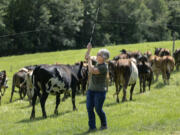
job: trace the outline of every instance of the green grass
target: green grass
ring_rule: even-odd
[[[12,81],[12,75],[24,66],[36,64],[53,64],[57,62],[65,64],[72,64],[84,59],[84,55],[87,49],[82,49],[80,50],[58,51],[59,52],[42,53],[30,54],[17,56],[3,57],[0,58],[0,70],[6,69],[8,78],[9,78],[8,83],[9,88],[6,91],[5,96],[2,97],[2,104],[0,107],[0,135],[83,135],[88,129],[88,119],[85,102],[87,97],[80,95],[76,96],[76,104],[79,111],[72,111],[71,97],[64,102],[61,102],[59,108],[59,114],[57,117],[53,114],[55,106],[55,96],[50,95],[46,103],[46,110],[48,117],[47,119],[43,119],[39,102],[36,106],[36,120],[30,120],[31,108],[27,99],[23,100],[19,100],[19,93],[14,93],[13,102],[9,103]],[[158,81],[152,85],[151,90],[143,94],[139,94],[139,84],[136,85],[132,101],[117,104],[115,97],[113,97],[115,90],[114,86],[110,86],[104,106],[104,111],[106,112],[108,124],[108,130],[100,131],[90,134],[105,135],[167,135],[180,133],[180,86],[180,72],[175,72],[174,70],[170,80],[170,85],[164,85],[161,76]],[[142,52],[149,50],[153,52],[155,47],[160,47],[172,49],[172,42],[156,42],[152,43],[148,43],[124,45],[112,46],[103,47],[110,50],[112,58],[117,55],[122,48],[129,50],[138,50]],[[96,55],[99,48],[92,49],[92,55]],[[97,121],[97,127],[100,128],[100,122],[98,117],[96,117]],[[180,48],[180,41],[176,41],[176,48]],[[127,92],[128,100],[129,98],[129,87]],[[122,91],[120,94],[120,100],[122,97]]]

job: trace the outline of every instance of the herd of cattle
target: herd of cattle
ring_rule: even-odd
[[[56,104],[54,112],[56,114],[58,114],[58,107],[60,103],[60,95],[64,94],[63,101],[71,94],[72,98],[73,110],[76,110],[75,99],[75,95],[80,92],[85,93],[88,83],[88,69],[87,62],[80,62],[73,65],[56,64],[52,65],[45,64],[39,65],[27,66],[22,68],[17,72],[13,75],[12,84],[12,89],[11,93],[10,102],[12,102],[14,91],[15,93],[15,87],[19,88],[19,93],[21,100],[27,95],[30,103],[32,106],[31,120],[35,118],[35,105],[37,97],[39,97],[43,116],[45,118],[47,117],[45,109],[45,102],[48,97],[49,93],[56,95]],[[150,91],[151,84],[153,80],[158,80],[159,74],[162,74],[164,84],[169,84],[170,75],[176,65],[176,70],[179,70],[180,60],[180,49],[178,49],[174,52],[172,57],[169,50],[164,48],[155,48],[155,52],[153,56],[150,50],[143,54],[140,51],[132,52],[122,49],[120,54],[107,62],[108,63],[109,71],[107,77],[108,77],[108,81],[107,85],[115,84],[116,90],[115,94],[116,96],[116,101],[119,102],[119,93],[122,87],[123,93],[122,102],[127,100],[126,95],[127,87],[131,85],[130,94],[130,100],[132,100],[133,91],[136,84],[138,77],[140,84],[140,93],[145,92],[146,90],[146,85],[147,83]],[[0,71],[0,104],[1,102],[1,98],[4,94],[7,87],[6,71]],[[96,59],[93,59],[93,62],[96,63]],[[156,79],[153,77],[156,76]]]

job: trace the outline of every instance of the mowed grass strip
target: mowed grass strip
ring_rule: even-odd
[[[39,103],[36,104],[36,120],[30,120],[30,116],[32,108],[30,107],[26,96],[25,100],[19,100],[19,94],[14,92],[13,102],[9,103],[11,91],[12,79],[13,74],[23,67],[28,65],[41,64],[55,64],[56,62],[64,64],[73,64],[84,59],[84,55],[87,49],[82,49],[80,50],[73,50],[31,54],[17,56],[1,57],[0,60],[0,70],[6,69],[7,73],[9,87],[6,91],[5,96],[2,97],[2,103],[0,107],[0,135],[83,135],[88,129],[88,118],[86,108],[86,96],[80,95],[76,96],[76,104],[79,111],[72,111],[72,107],[71,98],[68,98],[65,102],[61,102],[59,106],[59,113],[58,117],[53,114],[55,106],[55,96],[50,95],[47,100],[46,105],[47,119],[42,118],[41,108]],[[175,135],[180,133],[180,80],[180,71],[178,72],[174,71],[171,76],[170,85],[164,85],[161,76],[159,80],[153,84],[150,91],[147,88],[146,93],[139,94],[139,82],[136,84],[133,96],[133,101],[129,101],[129,87],[127,93],[128,101],[124,103],[116,103],[116,99],[113,95],[115,91],[115,87],[111,86],[108,91],[106,100],[104,105],[104,109],[106,113],[108,122],[108,129],[103,131],[98,131],[90,134],[105,135],[171,135],[169,134]],[[133,51],[138,50],[142,52],[151,51],[154,53],[154,48],[157,47],[167,48],[172,50],[172,42],[154,42],[152,43],[148,43],[124,45],[118,45],[102,47],[108,49],[111,54],[111,58],[119,54],[122,48]],[[91,55],[95,55],[100,48],[94,48]],[[180,48],[180,41],[176,41],[176,48]],[[96,117],[98,129],[100,126],[100,122],[98,117]],[[122,97],[122,90],[120,94],[120,100]]]

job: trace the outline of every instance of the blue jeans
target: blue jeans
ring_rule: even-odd
[[[101,121],[101,126],[107,126],[106,116],[104,111],[102,109],[104,101],[106,97],[106,91],[99,92],[95,91],[88,90],[87,93],[87,99],[86,103],[88,114],[89,122],[88,122],[90,129],[95,129],[96,127],[95,118],[94,107]]]

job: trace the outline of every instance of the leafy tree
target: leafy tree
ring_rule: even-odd
[[[169,40],[171,38],[170,31],[167,27],[167,25],[169,21],[170,17],[169,19],[169,15],[170,11],[169,13],[167,2],[166,4],[165,0],[150,0],[152,1],[147,0],[146,3],[147,7],[151,10],[152,14],[151,20],[152,22],[151,28],[150,26],[149,31],[149,36],[147,37],[148,41],[154,41]]]
[[[167,0],[167,2],[170,14],[169,15],[170,20],[169,20],[168,24],[168,28],[172,31],[172,34],[176,32],[178,34],[177,37],[178,38],[180,38],[180,1],[171,0]]]
[[[52,43],[52,49],[57,50],[57,49],[76,48],[76,35],[80,30],[81,25],[82,27],[83,20],[82,22],[83,12],[83,6],[81,0],[73,0],[69,1],[65,0],[50,0],[48,7],[52,16],[50,19],[50,26],[52,29],[51,41]]]

